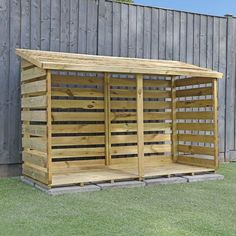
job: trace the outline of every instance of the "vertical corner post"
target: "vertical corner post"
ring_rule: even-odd
[[[48,175],[48,185],[51,186],[52,182],[52,115],[51,96],[51,71],[49,70],[48,69],[46,73],[47,89],[47,153],[48,163],[47,167]]]
[[[217,79],[214,79],[212,84],[213,104],[213,113],[214,131],[214,165],[217,170],[219,166],[219,146],[218,141],[219,143],[218,134],[218,86],[217,82],[218,83]]]
[[[110,75],[109,73],[105,73],[104,78],[104,107],[105,123],[104,121],[105,129],[105,163],[106,165],[110,165],[111,163],[111,140],[110,119]]]
[[[173,162],[177,162],[177,131],[176,114],[176,85],[175,80],[176,82],[176,77],[172,77],[171,80],[171,97],[172,107],[171,111],[172,123],[172,158]]]
[[[137,118],[137,139],[138,157],[138,171],[139,179],[143,179],[144,177],[144,165],[143,161],[144,157],[144,123],[143,104],[143,76],[142,74],[138,74],[137,76],[136,74],[136,84],[137,82],[136,89],[137,93],[136,100],[137,108],[136,106]]]

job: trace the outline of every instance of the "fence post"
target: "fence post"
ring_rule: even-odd
[[[233,20],[234,20],[232,15],[224,15],[227,19],[227,36],[226,34],[227,39],[226,58],[227,62],[226,63],[227,67],[226,74],[226,95],[225,126],[226,124],[225,131],[225,161],[231,161],[231,154],[229,153],[235,149],[234,146],[234,120],[235,88],[235,62],[234,43],[235,45],[234,38],[234,29]]]

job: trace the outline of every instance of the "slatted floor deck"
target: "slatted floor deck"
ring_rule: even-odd
[[[128,164],[123,164],[107,166],[102,166],[80,169],[80,172],[67,171],[67,173],[59,174],[53,174],[52,181],[52,186],[61,186],[70,184],[74,184],[96,182],[101,182],[113,180],[115,181],[129,179],[138,179],[138,170],[136,166],[130,163]],[[193,166],[175,163],[164,163],[157,165],[150,162],[145,165],[144,170],[145,174],[144,175],[145,178],[163,176],[183,174],[191,174],[211,172],[215,169]]]

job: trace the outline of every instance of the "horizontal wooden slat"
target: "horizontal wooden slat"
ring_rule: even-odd
[[[144,79],[143,82],[144,90],[146,86],[147,87],[166,87],[164,88],[168,87],[171,87],[171,80],[166,80],[150,79],[152,80],[148,79]]]
[[[136,112],[112,112],[111,115],[111,121],[122,121],[122,120],[126,121],[132,120],[136,120],[137,117]],[[144,112],[144,120],[170,120],[171,118],[171,113],[169,112]]]
[[[144,148],[144,152],[145,154],[150,153],[157,153],[170,152],[171,150],[171,145],[167,144],[159,144],[157,145],[145,145]],[[137,146],[119,146],[117,147],[112,147],[111,150],[111,155],[122,155],[137,154]]]
[[[194,146],[182,145],[178,145],[177,148],[179,152],[182,152],[190,154],[198,154],[209,155],[213,156],[214,154],[214,148],[206,147]]]
[[[197,158],[186,156],[178,156],[177,162],[183,164],[198,166],[202,167],[215,168],[214,160],[205,159],[201,158]]]
[[[175,85],[176,83],[176,87],[187,86],[192,85],[196,85],[203,84],[212,83],[212,79],[208,78],[203,78],[205,77],[200,78],[196,77],[194,77],[190,78],[180,79],[176,80]]]
[[[91,160],[90,158],[90,160],[68,161],[56,161],[52,163],[52,169],[53,173],[57,173],[57,172],[61,173],[62,170],[64,170],[68,169],[68,172],[71,172],[71,169],[74,168],[90,168],[94,166],[104,166],[105,164],[105,159]]]
[[[60,124],[58,125],[52,125],[52,133],[87,133],[94,133],[105,132],[104,124],[78,124],[72,125],[70,124],[66,125]]]
[[[48,162],[47,158],[47,154],[45,153],[43,153],[38,151],[32,150],[26,150],[28,151],[23,151],[22,153],[23,161],[29,163],[40,166],[40,167],[47,168],[47,162]]]
[[[33,79],[41,77],[46,76],[46,70],[45,70],[41,68],[36,67],[26,70],[22,71],[21,74],[21,81],[23,82],[27,82]]]
[[[111,142],[112,144],[125,143],[137,143],[137,135],[112,135],[111,138]],[[170,141],[170,134],[148,134],[144,135],[144,142],[157,142]]]
[[[65,136],[63,137],[52,137],[52,146],[61,146],[86,145],[104,144],[105,142],[105,137],[103,136],[73,136],[71,137]]]
[[[53,99],[52,102],[52,108],[69,108],[86,109],[104,109],[104,101],[98,100],[69,100]]]
[[[47,120],[46,111],[22,111],[21,114],[21,120],[24,121],[39,121],[46,122]]]
[[[207,100],[200,100],[184,101],[177,101],[176,104],[176,108],[193,108],[208,107],[212,107],[213,105],[213,100],[209,99],[205,99]]]
[[[127,86],[136,87],[136,81],[135,79],[121,78],[111,78],[110,81],[110,85],[113,86]],[[144,87],[170,87],[171,85],[171,84],[170,80],[148,80],[144,79],[143,84]]]
[[[112,89],[111,90],[111,97],[114,98],[136,98],[136,90]],[[171,92],[169,91],[164,91],[148,90],[144,90],[144,99],[151,98],[157,98],[155,99],[162,98],[171,98]]]
[[[204,119],[202,120],[209,119],[213,119],[213,114],[214,116],[213,112],[176,112],[176,118],[179,119]]]
[[[43,167],[42,169],[37,168],[39,167],[28,163],[23,165],[23,174],[32,178],[42,183],[48,184],[48,174],[45,172],[47,170],[43,171],[42,172]]]
[[[37,96],[33,97],[29,97],[23,98],[21,100],[21,107],[24,108],[46,108],[47,106],[47,97],[45,96]]]
[[[22,128],[22,132],[23,134],[27,134],[35,136],[46,136],[47,132],[47,126],[45,125],[30,125],[28,126],[27,124],[27,126],[23,124]]]
[[[100,157],[105,155],[105,148],[67,148],[65,149],[53,149],[52,152],[52,158],[62,158],[79,157]]]
[[[37,150],[42,152],[46,152],[47,150],[47,139],[43,138],[33,137],[29,137],[31,138],[22,138],[22,146],[26,149],[32,149]]]
[[[94,77],[78,76],[59,75],[52,74],[52,84],[70,84],[83,85],[87,85],[91,86],[92,85],[103,85],[103,78]]]
[[[59,96],[80,97],[104,97],[103,91],[98,89],[79,88],[68,88],[56,87],[52,87],[52,96]]]
[[[177,123],[177,130],[185,130],[202,131],[213,131],[214,129],[214,124],[210,123]]]
[[[144,109],[170,109],[171,107],[171,102],[152,101],[147,101],[145,102],[144,103]],[[135,101],[111,101],[111,109],[136,109],[136,107],[137,105]]]
[[[111,124],[111,132],[126,132],[137,131],[137,126],[136,124],[128,123],[122,123],[118,124]],[[171,126],[171,124],[169,123],[144,123],[144,131],[155,131],[166,130],[170,130]]]
[[[102,112],[52,112],[52,120],[55,121],[104,121],[104,113]],[[111,120],[114,121],[126,121],[136,120],[136,112],[111,112]],[[171,115],[170,112],[145,112],[144,115],[144,120],[160,120],[171,119]]]
[[[104,121],[104,112],[52,112],[52,121]]]
[[[199,96],[212,95],[212,89],[211,87],[207,87],[205,88],[196,88],[192,89],[178,90],[176,92],[176,97],[184,97]]]
[[[214,136],[210,135],[200,135],[184,134],[178,134],[178,141],[194,142],[210,143],[213,143],[214,141]]]
[[[46,80],[42,80],[38,81],[35,81],[30,83],[24,84],[21,85],[21,94],[24,95],[36,95],[46,93]]]

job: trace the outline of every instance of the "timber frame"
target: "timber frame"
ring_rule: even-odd
[[[219,167],[218,154],[218,120],[217,79],[223,78],[223,74],[183,62],[100,56],[21,49],[16,49],[16,53],[21,57],[21,92],[22,116],[23,174],[38,183],[51,187],[78,184],[82,185],[93,182],[115,181],[126,179],[143,179],[166,175],[191,174],[214,171]]]

